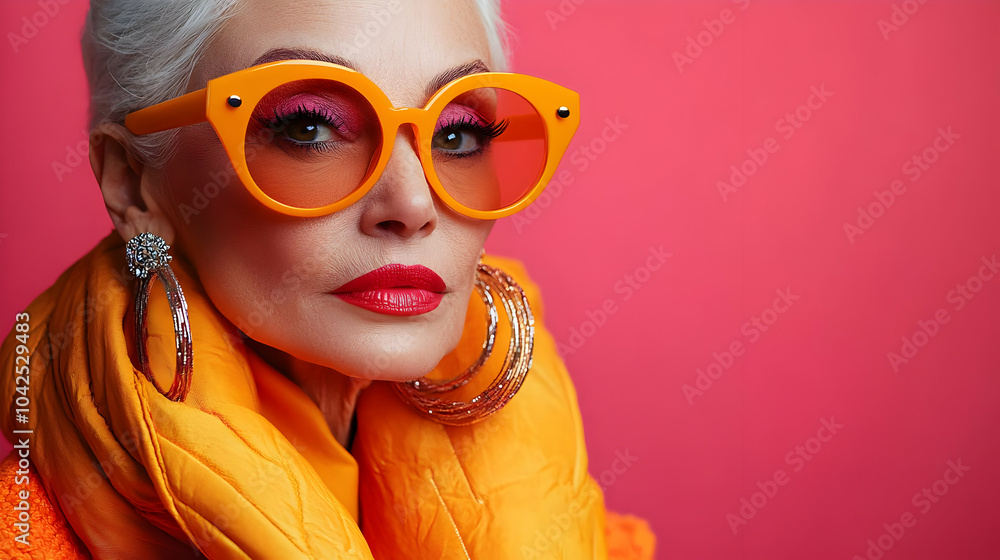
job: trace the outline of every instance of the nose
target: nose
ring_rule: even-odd
[[[396,236],[402,238],[411,238],[428,235],[436,228],[439,218],[434,195],[426,179],[416,150],[412,127],[402,125],[397,132],[390,157],[380,177],[365,197],[360,227],[365,234],[375,237]]]

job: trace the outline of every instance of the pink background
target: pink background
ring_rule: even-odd
[[[530,212],[498,224],[489,249],[522,258],[543,290],[550,330],[564,346],[566,363],[577,384],[594,475],[605,487],[608,507],[648,518],[659,538],[658,558],[999,558],[1000,484],[998,326],[1000,279],[981,263],[1000,252],[998,157],[1000,101],[1000,3],[983,1],[931,2],[646,2],[552,0],[506,3],[507,18],[516,30],[514,69],[550,79],[581,92],[583,123],[562,166],[564,180]],[[15,315],[111,227],[86,161],[72,154],[84,138],[85,91],[76,43],[86,2],[72,0],[15,53],[8,36],[40,9],[34,1],[1,2],[4,131],[0,153],[0,327],[7,332]],[[733,164],[751,175],[723,198],[717,182],[729,182]],[[898,190],[887,209],[874,193]],[[913,357],[893,367],[890,352]],[[967,284],[971,299],[952,291]],[[671,256],[648,259],[659,248]]]

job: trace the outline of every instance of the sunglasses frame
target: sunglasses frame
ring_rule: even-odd
[[[316,60],[288,60],[262,64],[209,80],[205,88],[128,114],[123,124],[135,135],[144,135],[209,121],[213,127],[231,161],[236,174],[251,194],[267,207],[285,214],[304,217],[322,216],[344,208],[362,198],[378,180],[387,165],[398,129],[405,124],[412,124],[426,181],[445,204],[461,214],[478,219],[495,219],[513,214],[524,208],[537,198],[553,175],[579,124],[579,96],[576,92],[540,78],[515,73],[489,72],[466,75],[447,84],[434,93],[423,108],[395,107],[383,91],[364,74],[343,66]],[[333,80],[353,88],[370,103],[378,118],[382,135],[381,145],[361,185],[343,199],[318,208],[302,208],[281,203],[268,196],[254,181],[248,169],[246,155],[246,135],[255,107],[268,93],[286,83],[313,79]],[[545,164],[535,184],[515,203],[496,210],[477,210],[461,204],[444,189],[433,168],[431,144],[437,119],[446,105],[460,95],[477,88],[495,88],[508,90],[521,96],[535,109],[544,124],[546,152]]]

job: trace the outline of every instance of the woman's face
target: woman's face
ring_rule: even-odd
[[[459,341],[481,251],[493,223],[459,215],[439,201],[426,182],[415,148],[412,129],[406,125],[398,130],[387,167],[371,190],[355,204],[327,216],[310,218],[292,217],[271,210],[252,197],[233,174],[231,164],[209,123],[180,128],[179,152],[159,173],[158,200],[176,231],[175,248],[193,264],[211,300],[228,319],[256,341],[354,377],[403,380],[428,373]],[[479,61],[492,70],[485,30],[472,0],[352,1],[316,0],[246,0],[223,26],[196,67],[189,90],[201,89],[208,80],[268,60],[322,56],[341,56],[381,88],[396,107],[422,107],[428,99],[428,86],[441,74]],[[413,308],[397,305],[405,290],[389,288],[381,295],[390,297],[389,305],[371,305],[371,294],[349,282],[386,265],[423,265],[443,280],[443,289],[431,278],[429,290],[443,294],[414,293],[424,303]],[[410,281],[387,275],[389,284],[405,285]],[[333,295],[347,284],[349,294]]]

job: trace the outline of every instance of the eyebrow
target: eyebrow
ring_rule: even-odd
[[[481,60],[479,59],[454,67],[439,74],[430,82],[426,90],[427,97],[429,97],[442,87],[454,80],[467,75],[486,72],[490,71],[487,65]]]
[[[287,60],[315,60],[343,66],[359,71],[355,65],[345,58],[335,55],[330,55],[309,49],[277,48],[268,51],[252,63],[251,66],[273,62]]]
[[[251,66],[285,60],[315,60],[343,66],[361,72],[355,64],[340,56],[323,53],[312,49],[284,48],[278,48],[270,50],[255,60]],[[449,69],[435,76],[428,85],[426,89],[426,96],[430,97],[438,90],[454,80],[467,75],[491,71],[482,59],[477,59]]]

